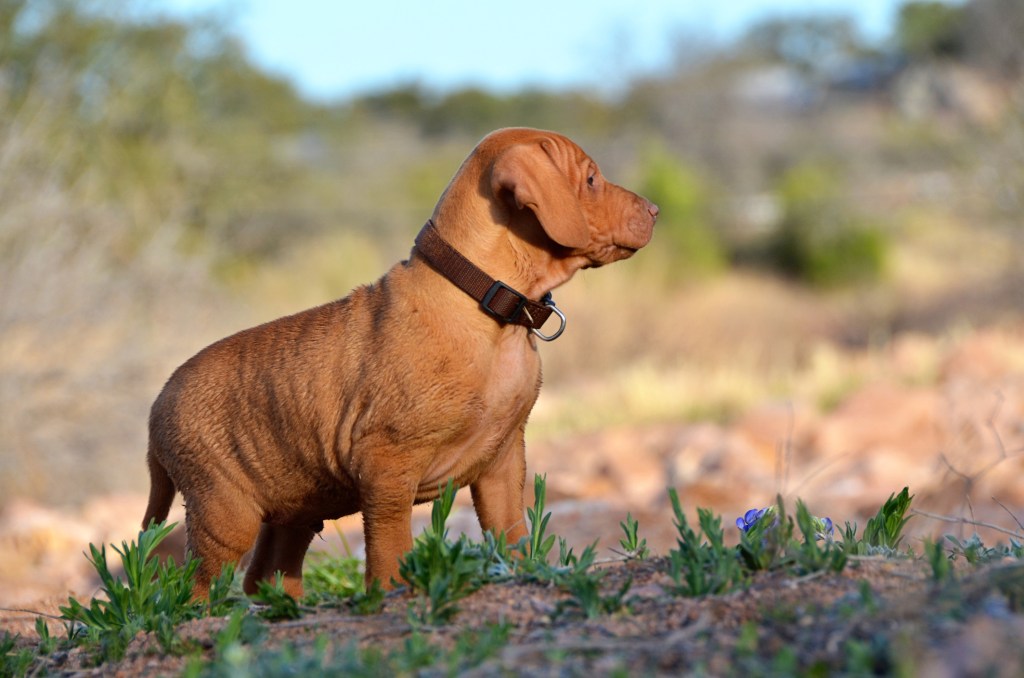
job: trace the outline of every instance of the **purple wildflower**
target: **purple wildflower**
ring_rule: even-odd
[[[736,525],[742,532],[746,532],[754,526],[765,514],[770,512],[770,507],[766,508],[760,509],[750,509],[741,517],[736,519]]]

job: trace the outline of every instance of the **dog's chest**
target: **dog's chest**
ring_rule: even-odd
[[[474,356],[478,384],[470,401],[464,402],[455,418],[459,420],[458,424],[445,428],[453,434],[433,452],[421,479],[421,491],[431,491],[451,476],[460,484],[470,483],[501,454],[515,438],[516,432],[523,426],[536,399],[540,382],[540,363],[535,350],[510,345],[508,350],[497,351],[486,360]]]

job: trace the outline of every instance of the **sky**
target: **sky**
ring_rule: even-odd
[[[518,0],[502,3],[468,0],[442,0],[399,2],[392,0],[156,0],[156,8],[179,17],[213,10],[221,13],[232,31],[241,38],[255,64],[293,81],[303,95],[326,102],[415,82],[439,92],[470,86],[508,92],[525,87],[612,89],[632,75],[655,73],[691,49],[736,40],[751,24],[772,16],[843,15],[852,17],[862,36],[878,40],[888,35],[903,0]]]

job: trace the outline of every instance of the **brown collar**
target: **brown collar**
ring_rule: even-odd
[[[540,338],[547,341],[557,338],[565,330],[566,318],[555,305],[549,292],[539,302],[533,301],[503,282],[492,278],[462,255],[439,234],[431,219],[427,222],[417,237],[415,243],[416,249],[433,268],[479,303],[482,310],[503,324],[513,324],[528,327]],[[544,335],[539,331],[553,312],[561,319],[561,327],[552,335]]]

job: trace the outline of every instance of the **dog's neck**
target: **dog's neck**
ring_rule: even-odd
[[[439,273],[480,304],[480,309],[503,325],[508,324],[522,325],[531,329],[544,339],[552,339],[558,336],[564,328],[565,319],[555,306],[548,291],[540,300],[531,299],[504,281],[493,278],[456,249],[440,234],[432,221],[428,221],[416,239],[416,251]],[[538,332],[553,312],[561,318],[561,325],[556,334],[548,335]]]

